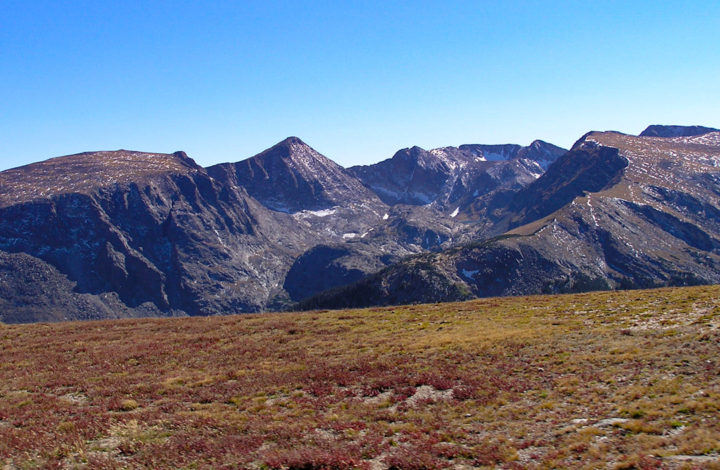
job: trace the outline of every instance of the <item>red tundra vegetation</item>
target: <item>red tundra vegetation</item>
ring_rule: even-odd
[[[153,319],[0,326],[0,464],[8,468],[95,468],[418,469],[453,468],[720,468],[720,286],[475,300],[470,302],[339,311],[173,319]]]

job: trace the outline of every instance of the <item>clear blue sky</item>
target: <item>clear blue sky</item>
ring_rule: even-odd
[[[293,134],[344,166],[371,163],[387,158],[400,148],[417,145],[427,148],[468,143],[528,143],[537,138],[568,147],[586,131],[611,129],[638,134],[648,123],[720,125],[720,1],[705,1],[339,1],[121,1],[0,0],[0,169],[81,151],[127,149],[161,152],[184,150],[202,165],[244,159]]]

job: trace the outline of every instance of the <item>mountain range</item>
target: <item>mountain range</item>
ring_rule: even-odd
[[[293,136],[249,159],[202,168],[184,153],[162,154],[128,151],[92,152],[60,157],[0,172],[0,322],[22,322],[150,316],[211,315],[297,308],[321,308],[452,300],[483,296],[562,292],[720,282],[720,131],[711,128],[654,125],[636,137],[615,132],[591,132],[582,137],[569,151],[539,140],[529,145],[465,145],[428,150],[417,147],[402,149],[391,158],[372,165],[343,168]]]

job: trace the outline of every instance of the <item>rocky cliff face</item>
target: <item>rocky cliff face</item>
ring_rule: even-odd
[[[473,296],[483,296],[572,292],[597,289],[631,288],[720,282],[720,230],[717,207],[720,202],[720,131],[697,136],[668,138],[637,137],[607,132],[587,134],[538,180],[516,194],[502,210],[509,214],[515,228],[499,237],[432,254],[423,254],[403,261],[348,286],[329,291],[304,302],[303,308],[361,306],[428,299],[449,300]]]
[[[531,222],[547,215],[561,208],[587,192],[596,192],[617,184],[622,175],[622,171],[628,164],[627,160],[620,156],[617,148],[601,146],[592,140],[583,138],[568,152],[557,160],[540,179],[520,190],[513,198],[507,209],[512,227]]]
[[[392,158],[370,166],[351,167],[349,171],[360,179],[367,187],[371,189],[386,203],[392,205],[400,203],[404,204],[419,205],[429,204],[438,198],[442,192],[446,183],[452,176],[455,171],[475,163],[475,159],[461,152],[427,151],[418,146],[398,151]]]
[[[183,312],[207,315],[233,310],[257,311],[263,307],[273,285],[281,281],[279,266],[289,263],[295,240],[269,240],[262,233],[281,232],[284,221],[273,217],[241,188],[223,188],[183,154],[161,155],[119,151],[72,156],[1,173],[3,186],[29,188],[21,194],[10,191],[4,193],[0,210],[0,250],[10,253],[25,253],[51,266],[73,284],[73,293],[101,296],[113,292],[128,309],[153,314]],[[71,317],[79,315],[71,311],[65,314]]]

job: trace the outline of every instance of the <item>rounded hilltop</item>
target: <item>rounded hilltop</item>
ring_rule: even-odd
[[[87,193],[103,187],[140,181],[155,176],[167,174],[185,174],[202,169],[182,151],[169,154],[140,152],[121,149],[114,151],[87,152],[55,158],[0,172],[0,207],[6,206],[67,193]]]

